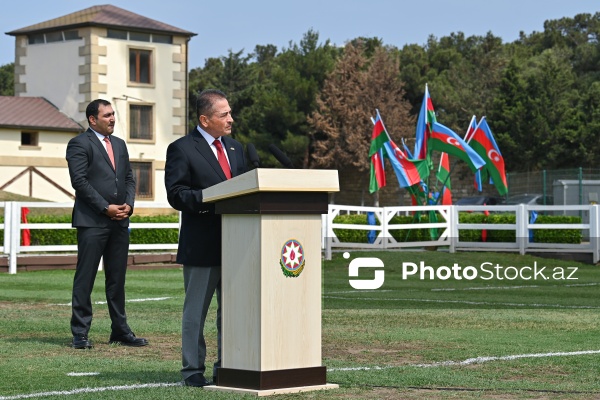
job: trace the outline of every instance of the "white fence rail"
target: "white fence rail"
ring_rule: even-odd
[[[329,205],[329,212],[323,219],[325,225],[323,229],[324,239],[325,258],[330,259],[333,248],[348,249],[354,248],[372,249],[411,248],[429,246],[448,246],[450,252],[470,250],[487,251],[513,251],[522,254],[529,252],[557,252],[590,253],[594,263],[598,263],[600,259],[600,206],[596,205],[548,206],[534,205],[494,206],[418,206],[396,207],[367,207],[336,205]],[[578,244],[556,243],[537,243],[529,240],[529,232],[536,229],[581,230],[585,240]],[[513,230],[516,238],[514,242],[461,242],[459,236],[461,230]],[[459,212],[498,212],[515,214],[515,224],[468,224],[459,222]],[[550,224],[530,223],[531,212],[550,213],[554,215],[573,214],[585,216],[584,223],[572,224]],[[389,231],[438,228],[439,238],[435,241],[397,241]],[[436,211],[441,216],[440,221],[434,223],[390,224],[391,219],[396,215],[411,215],[417,211],[423,212]],[[370,231],[374,231],[376,236],[372,243],[349,243],[340,241],[333,229],[348,229],[365,231],[365,235]],[[344,224],[334,223],[334,217],[345,214],[363,214],[373,212],[377,218],[373,225]]]
[[[29,202],[0,202],[0,207],[4,208],[4,240],[0,252],[8,256],[8,272],[14,275],[17,271],[17,255],[24,253],[72,252],[77,252],[77,245],[55,245],[23,246],[21,240],[23,230],[50,229],[73,229],[70,223],[23,223],[21,215],[23,208],[33,209],[38,208],[48,209],[53,208],[65,208],[69,214],[74,203]],[[179,229],[179,222],[173,223],[130,223],[130,229]],[[130,244],[129,250],[177,250],[177,244],[166,243],[164,244]],[[139,202],[135,205],[136,212],[142,209],[172,209],[170,205],[165,203]]]
[[[325,252],[325,258],[330,260],[333,249],[388,249],[411,248],[430,246],[447,246],[450,252],[471,250],[484,251],[511,251],[523,254],[530,252],[568,252],[591,253],[594,264],[600,262],[600,205],[562,206],[521,205],[511,206],[417,206],[395,207],[368,207],[337,205],[329,205],[328,214],[322,216],[322,246]],[[73,203],[17,202],[0,202],[0,206],[4,212],[4,240],[0,248],[0,254],[8,255],[9,273],[14,274],[17,270],[17,255],[23,253],[76,252],[76,245],[21,246],[22,229],[73,229],[70,223],[21,223],[21,208],[72,208]],[[580,229],[585,239],[581,244],[539,243],[529,241],[529,231],[537,229]],[[515,224],[468,224],[459,222],[459,212],[471,211],[482,212],[487,211],[513,213],[516,217]],[[515,230],[516,242],[462,242],[459,238],[460,230]],[[552,213],[558,215],[570,213],[585,216],[581,224],[548,224],[530,223],[530,215],[531,211]],[[432,241],[397,241],[389,231],[400,230],[408,232],[415,229],[428,229],[437,227],[439,234],[438,240]],[[435,210],[441,217],[439,222],[432,223],[394,224],[390,223],[395,215],[412,215],[417,211],[424,213]],[[373,230],[374,240],[370,243],[354,243],[342,242],[336,235],[334,229],[348,229],[364,231],[366,235]],[[346,214],[364,214],[370,212],[374,213],[375,225],[341,224],[332,222],[336,216]],[[171,229],[180,227],[179,221],[172,223],[130,223],[130,229]],[[130,250],[177,250],[177,244],[166,243],[164,244],[130,244]],[[148,209],[171,209],[170,205],[162,203],[138,202],[135,210]]]

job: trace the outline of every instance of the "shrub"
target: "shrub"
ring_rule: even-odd
[[[395,240],[399,242],[427,241],[431,240],[431,233],[429,229],[396,229],[389,231]],[[333,230],[340,242],[353,243],[368,243],[367,233],[369,232],[364,230],[344,229],[338,228]],[[346,215],[339,215],[335,217],[333,223],[339,224],[367,225],[367,214],[348,214]],[[416,223],[414,216],[395,216],[390,220],[390,224],[411,224]],[[425,214],[420,214],[419,223],[427,223],[429,220],[429,216]],[[440,217],[438,214],[438,221]]]
[[[130,229],[130,242],[133,244],[151,244],[174,243],[178,243],[178,229],[174,228],[170,228],[168,229]],[[134,216],[131,217],[131,222],[140,223],[140,222],[151,223],[174,223],[178,222],[178,215],[143,216]]]
[[[389,230],[396,241],[401,242],[427,241],[432,240],[431,235],[437,236],[436,232],[432,232],[428,229],[418,228],[420,229]],[[425,214],[419,214],[418,221],[416,216],[395,216],[390,220],[390,224],[404,224],[427,223],[429,222],[429,216]]]
[[[582,237],[582,232],[578,229],[564,229],[560,230],[550,229],[536,229],[534,232],[534,242],[541,243],[568,243],[577,244],[581,243]],[[543,224],[581,224],[581,218],[576,216],[556,216],[542,215],[537,217],[536,223]]]
[[[560,230],[536,229],[533,234],[533,241],[539,243],[581,243],[582,237],[581,230],[575,229]],[[477,224],[481,223],[500,224],[516,224],[516,215],[508,213],[494,213],[487,215],[480,213],[459,213],[459,223]],[[401,242],[430,241],[436,234],[430,229],[413,229],[401,230],[389,230],[396,241]],[[367,231],[336,228],[334,231],[340,242],[355,243],[368,243]],[[509,230],[487,229],[486,234],[486,242],[499,242],[516,243],[516,230]],[[564,224],[581,223],[581,218],[574,216],[553,216],[539,215],[535,223],[546,224]],[[333,223],[367,225],[367,218],[366,214],[338,215]],[[460,242],[482,242],[482,230],[460,230],[459,237]],[[390,224],[411,224],[416,223],[414,216],[395,216],[391,219]],[[428,214],[424,213],[419,216],[419,223],[426,223],[430,220]],[[437,219],[442,220],[438,214]]]
[[[31,245],[73,245],[77,244],[77,234],[75,229],[33,229],[31,232]],[[148,244],[177,243],[178,239],[178,229],[174,228],[168,229],[163,229],[153,228],[151,229],[130,229],[130,240],[131,244]],[[71,215],[41,215],[37,216],[28,217],[28,223],[71,223]],[[131,222],[140,223],[149,223],[178,222],[178,215],[144,216],[134,216],[131,217]]]
[[[535,229],[533,232],[533,241],[539,243],[566,243],[577,244],[581,243],[582,237],[581,230],[575,229]],[[459,213],[459,222],[464,223],[516,224],[516,216],[508,213],[496,213],[486,216],[483,214]],[[505,242],[514,243],[516,240],[516,232],[513,230],[495,230],[491,229],[487,231],[487,242]],[[555,216],[539,215],[536,220],[536,223],[543,224],[568,224],[581,223],[581,218],[574,216]],[[459,235],[460,241],[469,242],[482,242],[481,230],[460,230]]]
[[[367,238],[368,231],[361,230],[347,229],[334,229],[334,232],[340,242],[351,243],[368,243],[368,236]],[[339,215],[334,218],[333,222],[337,224],[349,224],[368,225],[367,220],[367,214],[348,214],[346,215]]]

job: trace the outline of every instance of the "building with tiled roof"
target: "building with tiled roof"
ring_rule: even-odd
[[[0,99],[0,108],[9,105],[14,112],[11,116],[0,110],[0,130],[12,129],[20,132],[15,137],[37,136],[36,157],[28,157],[33,148],[14,143],[15,153],[9,156],[0,146],[0,187],[23,167],[23,160],[30,162],[29,167],[48,168],[61,164],[64,170],[47,170],[46,175],[62,187],[72,192],[65,160],[65,151],[68,140],[77,131],[88,126],[85,116],[85,108],[90,101],[101,97],[112,103],[117,119],[115,134],[126,141],[138,185],[137,200],[167,202],[163,182],[164,175],[165,149],[169,143],[187,133],[188,97],[188,42],[195,34],[168,24],[145,17],[112,5],[99,5],[8,32],[7,34],[15,37],[15,100]],[[38,115],[30,107],[43,101],[55,106],[55,113]],[[64,202],[64,193],[54,195],[35,193],[35,197]],[[24,195],[26,184],[16,182],[9,189]],[[56,141],[63,141],[61,150],[56,149]],[[47,136],[45,132],[55,132],[52,140]],[[7,118],[5,126],[1,120],[3,114]],[[58,120],[48,120],[50,114]],[[14,118],[12,126],[8,124],[10,118]],[[19,103],[20,99],[30,103]]]
[[[64,182],[64,173],[67,169],[66,159],[55,156],[65,153],[68,140],[86,129],[63,113],[55,106],[42,97],[22,97],[0,96],[0,189],[30,196],[38,195],[49,200],[64,201],[72,200],[70,186],[65,186],[56,182]]]
[[[17,129],[42,130],[80,133],[86,129],[69,117],[58,110],[58,108],[42,97],[22,97],[0,96],[0,128],[7,129],[13,128]]]
[[[59,29],[63,30],[74,29],[93,26],[109,28],[131,29],[151,33],[160,33],[158,34],[170,33],[176,35],[191,37],[195,35],[194,33],[148,18],[128,11],[112,5],[98,5],[60,17],[9,32],[7,34],[15,36],[25,34],[51,32]]]

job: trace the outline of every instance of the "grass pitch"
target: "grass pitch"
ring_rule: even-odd
[[[352,252],[347,260],[338,252],[331,261],[324,262],[323,331],[323,362],[328,368],[328,381],[341,385],[338,390],[276,396],[272,398],[300,399],[497,398],[600,398],[600,266],[508,254],[489,253],[401,252]],[[96,345],[91,351],[70,349],[70,299],[73,271],[44,271],[0,275],[0,400],[28,398],[85,399],[186,399],[192,397],[211,399],[233,399],[242,397],[180,386],[180,330],[183,289],[181,269],[130,271],[127,278],[128,319],[136,335],[150,339],[150,346],[135,349],[108,344],[110,322],[105,304],[96,304],[90,337]],[[422,280],[412,275],[402,279],[403,263],[418,263],[436,268],[457,264],[461,266],[501,265],[509,274],[502,279],[484,279],[487,275],[472,279]],[[384,262],[385,282],[380,289],[360,291],[350,287],[349,279],[369,279],[373,277],[373,269],[362,268],[359,278],[348,278],[348,262],[359,257],[378,257]],[[573,279],[509,279],[513,272],[535,264],[547,271],[558,269],[574,272]],[[207,322],[208,362],[215,360],[216,332],[213,306]],[[100,272],[92,300],[104,302],[103,276]]]

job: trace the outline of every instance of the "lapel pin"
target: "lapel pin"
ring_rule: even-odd
[[[231,151],[235,151],[235,148],[231,147],[230,148]]]

